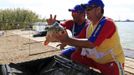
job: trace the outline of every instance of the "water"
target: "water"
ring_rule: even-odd
[[[134,28],[134,22],[116,22],[117,28],[118,26],[118,31],[119,33],[122,46],[124,48],[125,56],[129,57],[134,58],[133,54],[134,56],[134,30],[133,32]]]
[[[118,26],[118,30],[120,37],[121,43],[123,48],[131,49],[134,50],[134,30],[133,32],[134,28],[134,22],[116,22],[117,28]]]

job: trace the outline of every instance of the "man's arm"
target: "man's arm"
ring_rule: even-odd
[[[95,47],[93,43],[89,42],[89,40],[85,38],[86,39],[80,39],[72,37],[69,37],[67,31],[66,31],[60,35],[53,34],[53,36],[57,39],[62,43],[64,43],[68,45],[79,47],[90,48],[94,48]]]
[[[94,48],[96,46],[92,43],[87,39],[81,39],[73,38],[69,38],[65,43],[69,45],[78,47],[89,48]]]

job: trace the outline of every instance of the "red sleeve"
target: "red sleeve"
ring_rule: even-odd
[[[74,23],[73,20],[68,20],[63,23],[60,24],[67,29],[71,29]]]
[[[97,38],[95,42],[94,41],[95,46],[99,46],[105,39],[107,39],[111,38],[114,33],[115,33],[116,29],[114,22],[110,20],[107,20],[105,24]]]

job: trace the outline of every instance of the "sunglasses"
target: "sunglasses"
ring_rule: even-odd
[[[72,12],[72,14],[83,14],[85,12],[76,11],[78,12]]]
[[[87,7],[86,10],[86,11],[90,11],[94,8],[98,7],[99,6],[89,6],[91,7]]]

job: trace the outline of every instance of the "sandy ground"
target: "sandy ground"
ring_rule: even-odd
[[[35,37],[37,38],[32,37],[33,33],[33,31],[27,31],[15,30],[11,30],[9,31],[5,31],[4,35],[2,36],[0,36],[0,64],[16,63],[24,62],[28,61],[33,60],[44,58],[51,56],[56,55],[60,53],[60,51],[57,47],[56,49],[56,45],[59,43],[55,44],[57,43],[51,43],[47,46],[45,46],[44,47],[43,42],[45,39],[44,37]]]

